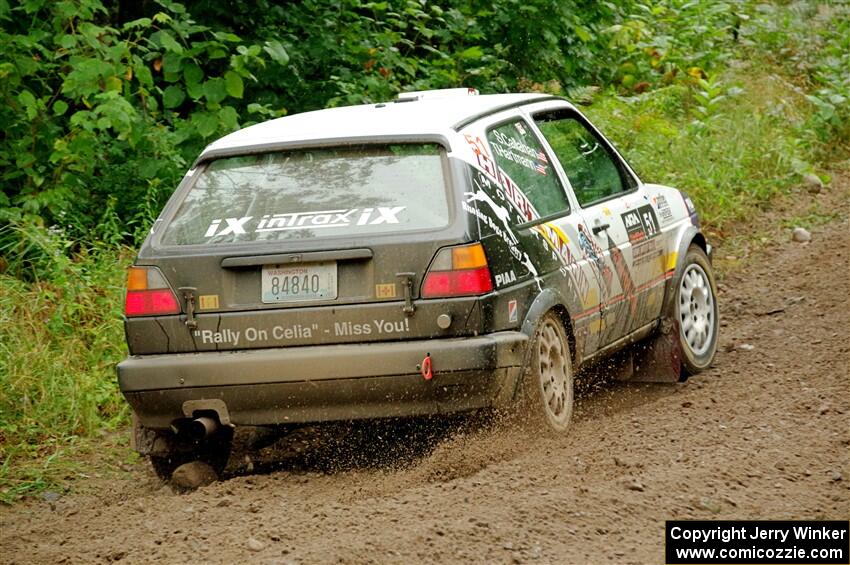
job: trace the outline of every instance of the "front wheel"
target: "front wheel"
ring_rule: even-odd
[[[554,312],[549,312],[542,319],[531,344],[530,363],[524,383],[523,410],[527,419],[541,428],[556,432],[563,432],[568,429],[573,412],[574,398],[574,381],[571,363],[571,355],[566,333],[559,317]]]
[[[717,349],[719,321],[716,285],[712,268],[704,251],[696,245],[690,245],[685,260],[683,270],[676,287],[675,304],[675,317],[678,327],[679,341],[682,353],[682,364],[685,376],[695,374],[709,367],[714,359]]]

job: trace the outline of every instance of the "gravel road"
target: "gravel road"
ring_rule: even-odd
[[[440,562],[533,563],[662,563],[665,519],[848,519],[850,513],[850,232],[847,178],[836,178],[828,189],[815,196],[804,192],[738,230],[749,241],[763,242],[734,249],[742,258],[728,258],[732,245],[720,246],[722,343],[714,368],[683,384],[607,384],[582,396],[571,432],[560,438],[543,438],[475,422],[403,425],[355,431],[307,458],[276,466],[239,459],[230,478],[188,494],[176,494],[157,480],[143,462],[127,468],[122,477],[96,478],[53,501],[39,498],[0,508],[0,563],[206,562],[217,563],[417,563]],[[813,201],[833,219],[812,227],[810,243],[793,243],[787,218],[807,214]]]

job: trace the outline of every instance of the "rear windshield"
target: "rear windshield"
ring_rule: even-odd
[[[208,163],[198,175],[163,234],[161,243],[165,245],[220,244],[257,241],[272,241],[360,235],[433,229],[448,226],[448,209],[441,146],[433,144],[401,144],[289,151],[223,158]]]

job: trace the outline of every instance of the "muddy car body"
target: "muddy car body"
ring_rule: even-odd
[[[438,93],[414,94],[395,102],[309,112],[252,126],[216,141],[202,153],[171,198],[140,251],[128,283],[126,330],[130,356],[118,366],[119,386],[138,417],[137,448],[144,453],[173,460],[184,428],[196,430],[194,449],[231,426],[265,426],[337,420],[437,414],[511,405],[526,393],[549,428],[564,430],[572,412],[573,374],[588,363],[617,353],[622,377],[671,381],[709,365],[717,345],[717,308],[707,245],[690,199],[676,189],[642,182],[609,142],[567,100],[539,94],[474,96]]]

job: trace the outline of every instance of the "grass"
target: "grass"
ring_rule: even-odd
[[[783,227],[790,230],[796,227],[802,227],[810,231],[815,228],[828,224],[841,218],[843,214],[839,211],[833,210],[825,210],[819,201],[813,199],[806,214],[784,219],[782,223]]]
[[[123,299],[124,270],[131,260],[131,251],[121,248],[87,250],[71,259],[64,253],[62,238],[28,227],[19,239],[29,243],[28,256],[48,258],[39,265],[27,265],[42,277],[27,283],[14,275],[0,274],[0,500],[8,501],[24,493],[56,487],[63,473],[58,464],[79,447],[81,438],[93,437],[103,430],[113,429],[127,420],[129,411],[119,394],[115,374],[115,364],[126,354],[121,323]]]
[[[610,90],[594,96],[585,111],[614,141],[646,181],[672,185],[685,190],[695,200],[712,238],[730,237],[729,226],[766,208],[777,195],[788,194],[806,172],[823,173],[850,153],[850,120],[839,98],[850,89],[843,62],[850,61],[847,46],[850,25],[818,20],[814,26],[799,17],[807,3],[798,2],[773,9],[750,37],[759,40],[735,47],[722,68],[635,96],[623,97]],[[14,229],[15,248],[0,246],[0,501],[7,502],[47,489],[62,490],[89,467],[112,467],[133,459],[124,439],[105,439],[128,422],[129,410],[118,392],[114,366],[127,353],[120,321],[125,267],[132,261],[132,250],[108,245],[85,246],[68,240],[61,233],[30,225],[0,228],[0,237]],[[834,215],[815,206],[805,215],[787,223],[811,228],[832,220]],[[820,49],[808,49],[811,38],[816,38]]]
[[[771,74],[754,75],[738,70],[723,73],[716,84],[722,84],[724,98],[714,105],[710,119],[704,120],[693,109],[702,87],[671,86],[633,98],[607,97],[588,108],[588,114],[608,133],[645,181],[675,186],[687,192],[695,202],[713,235],[722,236],[727,225],[757,211],[777,195],[782,194],[800,183],[802,174],[815,170],[819,158],[813,145],[806,142],[806,118],[812,111],[811,104],[784,81]]]

